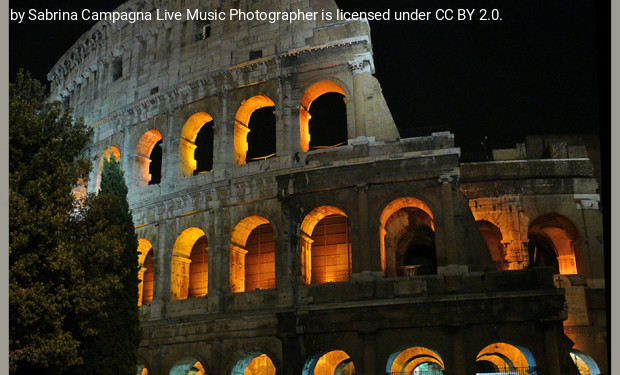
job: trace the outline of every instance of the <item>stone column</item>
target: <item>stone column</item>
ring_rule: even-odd
[[[170,300],[180,300],[188,298],[189,276],[189,267],[192,260],[188,258],[180,255],[173,255],[171,262],[171,278],[170,282],[171,292]]]
[[[376,357],[376,336],[374,331],[369,332],[362,332],[364,339],[364,363],[363,361],[364,370],[363,368],[365,374],[374,374],[379,373],[376,368],[377,364]]]
[[[311,266],[311,246],[314,241],[304,232],[300,232],[299,236],[299,240],[301,252],[301,276],[303,284],[307,285],[311,285],[311,272],[310,274]]]
[[[452,369],[451,373],[455,375],[467,375],[467,363],[465,359],[463,343],[463,336],[461,330],[457,330],[453,334],[452,338],[453,348]]]
[[[230,266],[230,290],[235,293],[245,291],[245,258],[247,251],[238,245],[230,244],[230,260],[229,258]]]
[[[224,242],[229,239],[222,235],[223,231],[223,223],[224,217],[223,210],[219,207],[214,209],[211,222],[213,233],[209,248],[209,257],[208,272],[209,270],[208,287],[209,293],[208,295],[210,312],[220,312],[223,307],[221,303],[222,295],[229,290],[227,266],[226,261],[228,258],[229,246]]]
[[[143,286],[144,280],[144,272],[145,272],[147,268],[142,264],[139,265],[138,278],[139,282],[138,295],[138,306],[142,305],[142,301],[144,292],[144,284]]]
[[[359,239],[359,248],[356,252],[357,257],[352,258],[357,262],[353,263],[355,273],[358,273],[362,271],[371,271],[371,255],[372,257],[370,246],[368,220],[368,195],[369,185],[365,184],[361,184],[354,187],[354,189],[357,193],[358,201],[358,218],[357,216]]]
[[[363,86],[363,74],[372,72],[371,71],[370,61],[363,56],[359,56],[355,60],[347,62],[351,71],[353,76],[353,94],[355,126],[354,138],[366,137],[366,131]],[[350,139],[351,135],[349,135]]]
[[[559,357],[558,348],[558,344],[556,338],[556,332],[553,328],[549,328],[545,330],[545,345],[547,356],[547,366],[549,375],[561,375]]]
[[[442,269],[451,268],[460,264],[454,235],[455,230],[452,188],[453,177],[448,175],[442,175],[436,180],[441,184],[440,189],[441,203],[443,226],[443,236],[445,249],[446,263]]]

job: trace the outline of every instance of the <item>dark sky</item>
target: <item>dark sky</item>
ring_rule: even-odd
[[[610,39],[610,2],[544,0],[528,1],[500,0],[405,0],[383,1],[341,0],[337,3],[345,10],[411,11],[417,9],[433,12],[437,9],[499,9],[502,21],[381,21],[371,22],[376,74],[383,87],[383,92],[402,136],[426,135],[433,131],[449,130],[455,133],[457,144],[467,151],[481,152],[480,141],[487,135],[490,148],[512,147],[528,134],[584,133],[605,135],[609,133]],[[77,21],[53,22],[30,21],[24,24],[10,23],[10,78],[21,67],[28,69],[39,79],[45,80],[46,74],[57,60],[92,24]],[[20,1],[10,0],[10,7],[15,10],[44,9],[81,10],[85,5],[92,10],[112,10],[123,1],[116,0],[76,1]]]

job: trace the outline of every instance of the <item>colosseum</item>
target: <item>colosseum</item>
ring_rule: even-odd
[[[85,191],[97,193],[103,158],[115,154],[124,171],[139,244],[140,312],[143,332],[136,372],[141,375],[340,374],[608,374],[602,217],[599,201],[600,166],[596,139],[566,136],[531,136],[511,149],[493,150],[493,161],[463,163],[451,132],[437,132],[423,137],[401,138],[374,73],[371,37],[367,20],[331,21],[319,19],[305,22],[228,21],[99,22],[65,53],[48,75],[53,99],[61,100],[94,129],[94,139],[86,153],[95,161]],[[333,0],[131,0],[117,10],[141,11],[198,9],[202,12],[237,9],[337,11]]]

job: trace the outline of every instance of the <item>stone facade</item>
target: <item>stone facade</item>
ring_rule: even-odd
[[[139,374],[152,374],[298,374],[411,372],[417,366],[439,366],[447,374],[470,374],[480,370],[481,363],[521,370],[536,368],[539,374],[578,374],[569,354],[572,345],[565,333],[606,372],[601,340],[605,341],[602,227],[597,188],[590,163],[579,148],[553,147],[553,160],[527,160],[525,150],[498,151],[496,157],[516,160],[461,164],[452,134],[445,132],[417,138],[401,139],[375,77],[369,26],[365,21],[319,22],[140,22],[133,24],[100,22],[80,38],[49,73],[53,98],[66,102],[96,131],[87,154],[95,161],[86,190],[97,192],[101,160],[114,154],[123,167],[140,245],[141,315],[144,334],[140,349]],[[550,213],[574,225],[568,236],[573,249],[558,255],[561,288],[573,288],[567,316],[563,289],[555,287],[552,267],[529,268],[528,234],[547,235],[549,224],[532,225]],[[330,148],[313,147],[312,103],[327,92],[343,96],[346,121],[341,125],[347,136],[345,144]],[[164,1],[128,1],[118,10],[255,9],[258,1]],[[257,141],[250,138],[255,111],[271,107],[275,117],[273,154],[255,162],[247,156]],[[326,0],[260,1],[260,10],[336,10],[335,2]],[[197,160],[198,134],[206,127],[212,128],[211,163],[202,173]],[[480,227],[481,220],[496,226],[501,233],[498,248],[489,250],[491,227]],[[153,148],[161,146],[161,180],[155,180]],[[272,364],[261,368],[259,357]],[[587,306],[588,321],[579,307]]]

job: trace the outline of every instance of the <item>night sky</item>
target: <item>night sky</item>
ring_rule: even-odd
[[[444,1],[436,0],[369,1],[355,0],[339,0],[338,4],[345,10],[424,10],[433,12],[440,8],[499,9],[502,21],[371,21],[376,73],[402,137],[427,135],[434,131],[451,130],[465,153],[478,153],[482,151],[481,141],[486,135],[489,148],[513,147],[528,134],[549,134],[578,133],[607,135],[610,131],[610,2],[542,0],[529,1],[499,0]],[[29,21],[23,24],[10,23],[10,80],[20,67],[30,70],[37,79],[46,80],[46,75],[61,55],[86,31],[94,24],[74,21],[56,22]],[[85,6],[92,10],[113,10],[123,1],[113,0],[81,2],[73,1],[20,1],[10,0],[10,8],[26,12],[29,8],[57,10],[80,10]]]

